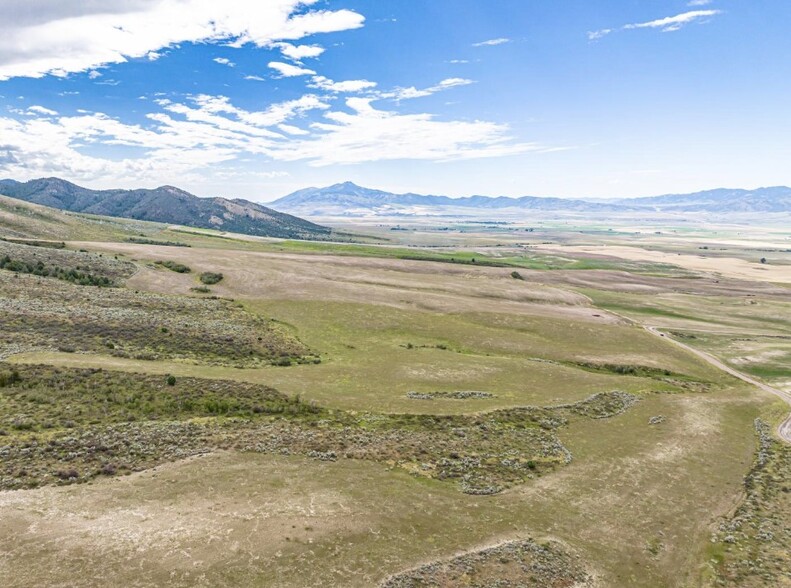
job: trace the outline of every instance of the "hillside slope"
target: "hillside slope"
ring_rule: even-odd
[[[192,227],[213,229],[258,236],[307,239],[328,239],[332,229],[242,199],[200,198],[170,185],[152,189],[124,190],[91,190],[57,178],[43,178],[22,183],[11,180],[0,180],[0,194],[57,209],[83,213],[183,225]]]

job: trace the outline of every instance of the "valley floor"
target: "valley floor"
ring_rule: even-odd
[[[790,391],[791,291],[780,274],[713,257],[697,265],[605,249],[597,267],[574,242],[553,251],[518,248],[504,232],[500,249],[490,246],[496,235],[463,236],[473,243],[439,250],[320,244],[198,235],[161,226],[144,230],[142,238],[170,245],[130,241],[125,235],[86,240],[87,228],[58,248],[0,242],[0,254],[17,263],[0,273],[0,537],[0,576],[6,586],[443,586],[763,586],[790,586],[788,448],[772,434],[790,409],[780,397]],[[198,279],[205,272],[222,276],[210,286]],[[415,242],[441,238],[416,229]],[[90,285],[104,275],[112,287]]]

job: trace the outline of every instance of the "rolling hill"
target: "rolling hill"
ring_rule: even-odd
[[[28,202],[66,211],[183,225],[192,227],[212,229],[258,236],[307,239],[328,239],[332,230],[297,217],[242,199],[201,198],[169,185],[153,189],[121,190],[91,190],[57,178],[43,178],[22,183],[12,180],[0,180],[0,194]]]

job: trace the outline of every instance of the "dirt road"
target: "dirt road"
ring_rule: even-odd
[[[739,379],[777,396],[781,398],[791,406],[791,392],[787,392],[771,386],[737,370],[727,365],[713,356],[707,353],[687,345],[660,332],[656,327],[646,326],[644,324],[644,328],[653,335],[660,337],[694,354],[715,367]],[[791,414],[789,417],[780,424],[777,430],[779,436],[788,443],[791,444]]]

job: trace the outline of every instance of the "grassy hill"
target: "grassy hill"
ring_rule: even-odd
[[[0,180],[0,193],[21,200],[61,210],[98,215],[167,223],[268,237],[327,240],[332,233],[331,229],[310,222],[242,199],[200,198],[172,186],[164,186],[153,189],[121,190],[93,190],[81,187],[58,178],[43,178],[22,183],[11,180]]]

